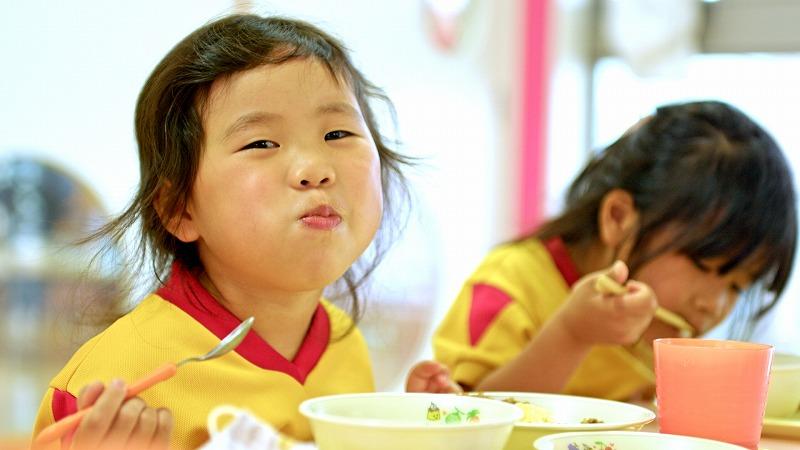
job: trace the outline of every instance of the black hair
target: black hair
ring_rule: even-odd
[[[156,279],[164,280],[173,261],[177,260],[190,269],[202,270],[195,244],[180,241],[165,228],[160,217],[177,217],[189,198],[202,154],[204,133],[202,117],[212,83],[219,78],[265,65],[277,65],[299,58],[311,58],[322,63],[336,80],[352,89],[378,151],[383,189],[384,213],[381,230],[386,230],[388,216],[397,211],[397,200],[410,199],[401,169],[413,160],[391,149],[379,131],[370,100],[384,101],[393,116],[394,110],[390,101],[380,89],[365,78],[353,65],[343,44],[315,26],[303,21],[279,17],[263,17],[251,14],[233,14],[209,23],[190,34],[169,51],[149,76],[138,98],[135,117],[135,128],[139,151],[140,183],[136,195],[126,210],[84,241],[100,240],[112,246],[124,244],[124,237],[133,226],[139,225],[141,231],[136,238],[134,254],[139,266],[132,271],[137,272],[149,261]],[[349,309],[356,322],[362,313],[357,289],[377,265],[387,246],[378,234],[369,253],[372,261],[361,261],[349,268],[340,280],[351,300]],[[163,208],[160,215],[155,203],[160,194]]]
[[[771,296],[746,295],[742,307],[749,324],[743,334],[747,334],[756,322],[774,307],[785,287],[793,265],[797,235],[796,200],[792,176],[785,158],[775,140],[762,128],[736,107],[717,101],[701,101],[663,106],[590,160],[568,190],[565,209],[560,215],[542,225],[533,236],[546,239],[558,236],[568,244],[586,243],[598,238],[598,212],[603,197],[612,189],[622,189],[631,194],[641,218],[629,264],[633,273],[645,263],[666,252],[679,252],[698,262],[712,258],[722,258],[723,263],[717,272],[724,274],[744,264],[757,266],[752,289],[770,291]],[[672,241],[654,248],[653,240],[660,232],[678,229]]]

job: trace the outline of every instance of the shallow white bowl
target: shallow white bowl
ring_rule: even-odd
[[[349,394],[320,397],[304,401],[300,406],[300,412],[309,418],[315,441],[320,450],[422,450],[465,449],[499,450],[503,448],[511,432],[514,423],[522,417],[522,411],[514,405],[489,399],[443,394],[401,393],[371,393],[367,394]],[[476,423],[465,419],[458,423],[447,423],[442,419],[433,421],[428,419],[429,409],[432,403],[442,412],[452,412],[456,409],[465,413],[475,410],[479,411],[479,419]]]
[[[604,431],[600,432],[574,432],[554,434],[542,437],[535,441],[534,446],[535,450],[678,450],[748,450],[743,447],[732,444],[700,438],[677,435],[630,431]]]
[[[553,422],[516,422],[512,434],[505,448],[507,450],[529,450],[536,439],[546,435],[568,431],[586,431],[638,429],[655,419],[655,413],[647,408],[627,403],[596,398],[553,394],[517,392],[485,392],[480,395],[496,399],[504,399],[510,397],[520,401],[525,401],[549,411]],[[582,420],[590,418],[599,419],[603,423],[581,423]]]

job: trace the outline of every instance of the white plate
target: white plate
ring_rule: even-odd
[[[656,416],[654,412],[644,407],[622,402],[588,397],[540,393],[516,392],[483,392],[483,396],[498,399],[503,399],[511,397],[519,401],[525,401],[548,410],[551,414],[552,422],[516,422],[515,426],[520,427],[548,430],[552,432],[563,431],[582,431],[613,430],[629,428],[638,428],[654,420]],[[582,423],[583,419],[599,419],[602,423]]]
[[[718,441],[685,436],[656,433],[624,431],[606,431],[602,432],[577,432],[554,434],[540,438],[535,441],[534,448],[538,450],[604,450],[608,449],[621,450],[747,450],[743,447]]]
[[[622,402],[586,397],[553,394],[520,392],[485,392],[480,395],[501,400],[510,397],[520,401],[525,401],[549,411],[553,422],[516,422],[510,437],[504,450],[530,450],[536,439],[550,434],[568,431],[631,430],[637,430],[655,419],[655,412],[643,407]],[[600,419],[603,423],[580,423],[589,418]]]

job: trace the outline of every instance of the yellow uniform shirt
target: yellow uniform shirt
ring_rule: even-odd
[[[473,387],[492,371],[515,358],[567,298],[570,286],[580,277],[560,238],[543,243],[535,238],[522,241],[500,246],[493,250],[466,282],[451,308],[434,334],[433,343],[435,358],[449,367],[454,380],[466,386]],[[642,343],[635,348],[627,348],[620,346],[597,346],[593,348],[565,386],[564,393],[569,394],[624,400],[653,388],[652,358]],[[535,377],[537,372],[532,368],[530,376]]]
[[[151,407],[166,407],[172,411],[174,422],[172,448],[195,448],[208,440],[206,421],[209,411],[218,405],[229,404],[244,408],[282,432],[301,440],[311,440],[309,423],[298,411],[298,405],[306,399],[329,394],[374,391],[374,386],[367,348],[358,330],[341,337],[351,322],[345,312],[322,300],[299,351],[292,361],[285,359],[256,334],[251,331],[237,349],[217,359],[183,365],[174,377],[139,394]],[[176,263],[170,278],[165,286],[146,298],[133,310],[82,346],[52,381],[41,405],[34,433],[76,410],[76,398],[81,388],[95,380],[107,382],[117,377],[132,383],[166,362],[176,362],[186,357],[205,354],[241,321],[216,301],[189,272]]]

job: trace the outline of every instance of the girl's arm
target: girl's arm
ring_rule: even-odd
[[[543,392],[560,392],[568,380],[583,360],[592,345],[577,339],[562,325],[562,320],[557,316],[545,323],[541,330],[528,344],[517,357],[489,374],[474,389],[478,391],[520,391]]]
[[[650,323],[657,304],[654,293],[646,284],[628,280],[625,293],[618,295],[598,293],[594,287],[596,279],[602,272],[597,272],[585,276],[577,282],[569,297],[552,318],[545,323],[540,331],[516,358],[492,372],[474,388],[480,391],[505,391],[560,392],[595,344],[631,344],[637,340]],[[604,272],[620,283],[624,283],[629,272],[623,262],[617,262]]]

